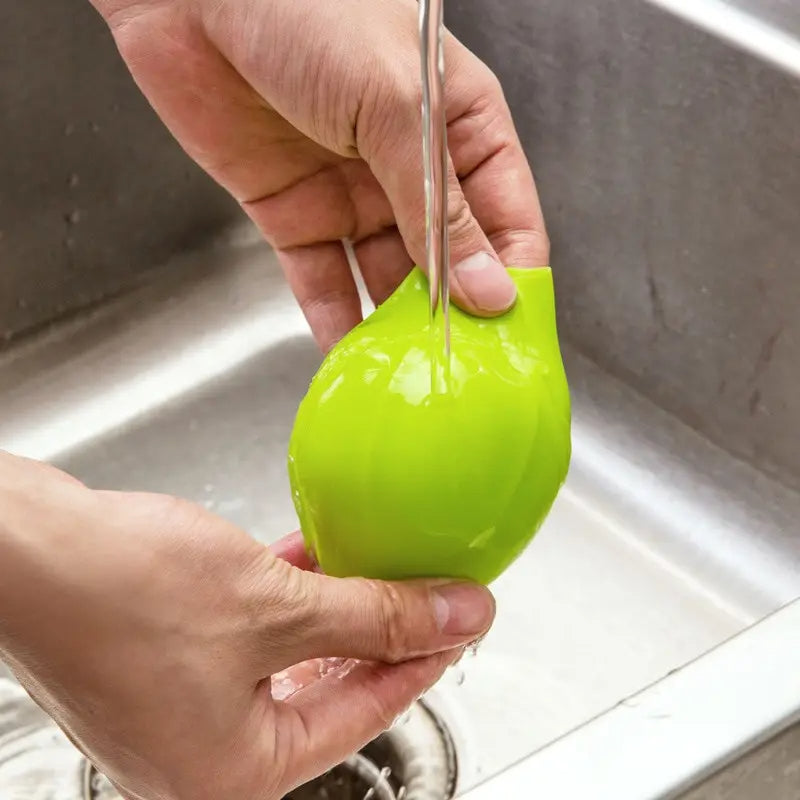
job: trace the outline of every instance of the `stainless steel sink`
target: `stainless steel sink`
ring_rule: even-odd
[[[449,728],[456,744],[460,792],[469,790],[723,642],[800,595],[800,541],[792,535],[800,510],[799,495],[735,460],[567,349],[567,362],[575,403],[574,460],[567,484],[542,532],[513,568],[496,583],[499,619],[478,652],[444,678],[427,700]],[[7,449],[58,463],[93,486],[164,491],[195,499],[268,542],[297,527],[284,466],[293,413],[320,359],[272,255],[246,227],[214,247],[182,257],[150,285],[6,353],[0,367],[0,443]],[[64,739],[60,761],[43,748],[38,770],[58,769],[59,777],[36,774],[38,797],[64,799],[64,763],[75,757]],[[38,716],[28,700],[18,693],[12,701],[23,706],[27,729]],[[4,797],[3,775],[13,768],[13,757],[0,764],[0,795]],[[798,629],[786,629],[786,653],[798,642]],[[793,698],[800,710],[800,677]]]
[[[487,14],[484,0],[447,0],[451,27],[499,73],[535,169],[553,241],[560,328],[574,401],[574,457],[567,485],[536,541],[496,586],[499,619],[485,643],[432,691],[426,701],[451,732],[458,762],[458,792],[471,800],[540,797],[544,800],[798,800],[800,793],[800,342],[797,209],[800,204],[800,18],[791,0],[502,0]],[[94,486],[172,492],[201,502],[268,543],[295,527],[284,456],[294,411],[320,359],[272,256],[226,197],[186,160],[137,94],[89,5],[66,0],[32,0],[0,8],[0,101],[0,142],[0,447],[58,463]],[[80,800],[83,771],[79,755],[8,677],[0,676],[0,800]]]

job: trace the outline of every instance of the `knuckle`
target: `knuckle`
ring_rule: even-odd
[[[464,239],[472,235],[474,227],[474,219],[470,208],[462,192],[456,187],[452,187],[449,193],[448,206],[448,228],[451,239],[459,240]]]
[[[420,124],[419,111],[422,101],[422,90],[419,81],[414,79],[415,74],[402,66],[384,67],[377,69],[368,84],[358,119],[356,138],[359,151],[369,160],[384,158],[396,159],[413,158],[416,151],[410,147],[399,147],[406,142],[415,140],[410,136]],[[410,168],[412,164],[400,164],[401,168]]]
[[[483,61],[473,53],[466,52],[461,62],[458,78],[461,83],[469,85],[473,101],[480,104],[505,100],[501,82],[496,73]]]
[[[375,693],[371,693],[368,695],[374,718],[377,719],[381,727],[385,730],[392,726],[397,715],[396,710],[393,705],[388,702]]]
[[[406,604],[399,588],[393,584],[385,582],[371,581],[369,583],[378,598],[377,608],[378,614],[379,645],[385,661],[389,663],[398,663],[408,659],[412,654],[411,641],[407,626],[408,612]]]
[[[240,581],[240,592],[243,606],[249,613],[251,627],[257,632],[270,654],[283,650],[290,651],[300,643],[312,636],[319,627],[320,610],[318,599],[311,584],[300,570],[278,559],[265,554],[261,560],[256,561]]]
[[[268,608],[270,620],[274,624],[274,619],[280,619],[286,628],[293,630],[302,635],[312,629],[319,613],[319,594],[315,590],[315,582],[312,577],[299,569],[277,558],[269,556],[267,568],[263,572],[263,582],[262,595]]]
[[[530,267],[545,266],[549,264],[550,256],[550,241],[546,231],[543,227],[523,230],[510,230],[493,234],[493,243],[497,250],[508,254],[507,260],[517,266]]]
[[[123,58],[130,65],[136,65],[158,56],[158,50],[153,44],[155,37],[163,40],[181,41],[185,34],[185,20],[182,14],[176,14],[164,5],[145,1],[129,2],[118,0],[109,4],[102,13]]]
[[[336,288],[323,290],[309,296],[302,296],[298,297],[298,303],[305,316],[310,318],[314,318],[320,315],[329,313],[333,309],[342,304],[349,302],[352,293],[345,289]]]
[[[503,87],[499,78],[494,71],[487,67],[486,66],[483,78],[484,82],[484,91],[487,96],[495,100],[503,100],[505,99]]]
[[[476,96],[484,98],[490,101],[504,101],[504,93],[501,82],[498,76],[487,64],[476,57],[473,63],[474,69],[471,76],[471,83],[473,87],[473,91]]]

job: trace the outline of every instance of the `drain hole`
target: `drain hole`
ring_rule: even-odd
[[[388,767],[380,768],[363,753],[359,753],[320,777],[287,795],[283,800],[397,800],[398,796],[402,799],[407,795],[403,787],[398,787]]]
[[[290,793],[283,800],[450,800],[455,792],[457,769],[455,751],[452,740],[444,725],[421,700],[388,731],[366,746],[362,751],[324,775]]]
[[[457,773],[455,750],[450,736],[445,727],[421,700],[388,731],[369,744],[362,750],[325,774],[289,793],[283,800],[450,800],[455,792]],[[119,796],[107,780],[87,764],[84,786],[84,800],[119,800]]]

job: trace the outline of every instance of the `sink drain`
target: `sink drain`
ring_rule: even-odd
[[[283,800],[450,800],[455,792],[457,769],[455,751],[452,740],[444,725],[431,711],[423,701],[419,701],[390,729],[357,753],[325,774],[289,793]],[[84,776],[84,800],[120,800],[119,796],[108,781],[87,763]]]
[[[322,776],[290,793],[283,800],[366,800],[397,800],[398,796],[402,797],[405,792],[402,787],[396,787],[391,779],[392,775],[388,767],[380,768],[362,753],[358,753]]]

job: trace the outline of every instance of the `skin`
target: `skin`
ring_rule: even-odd
[[[380,733],[458,658],[464,645],[487,631],[495,611],[490,594],[479,586],[439,581],[400,583],[331,578],[312,572],[297,533],[268,549],[231,524],[186,501],[157,495],[94,491],[52,467],[0,453],[0,653],[26,689],[129,800],[218,800],[222,797],[273,800],[340,761]],[[277,676],[277,700],[271,694],[271,676]]]
[[[376,304],[386,299],[415,264],[426,263],[420,110],[421,94],[416,0],[151,0],[143,2],[93,0],[106,19],[136,82],[185,150],[236,198],[276,249],[289,282],[324,352],[362,319],[356,288],[340,239],[351,239],[368,290]],[[450,156],[449,223],[452,299],[470,313],[494,316],[512,305],[516,291],[501,264],[532,268],[549,264],[549,245],[533,179],[497,79],[486,66],[449,34],[446,41],[446,110]]]
[[[0,453],[0,653],[29,692],[129,800],[218,800],[221,796],[273,800],[362,747],[438,679],[464,646],[488,630],[495,611],[490,593],[480,586],[440,581],[395,583],[325,577],[311,570],[297,534],[268,550],[231,524],[184,500],[156,495],[93,491],[53,467]],[[360,321],[360,305],[341,239],[352,240],[361,272],[374,302],[383,302],[424,254],[417,8],[414,0],[94,0],[139,86],[185,150],[238,200],[272,245],[323,352]],[[452,37],[448,37],[446,106],[451,159],[449,185],[452,296],[467,312],[496,315],[513,304],[516,292],[502,264],[532,267],[548,264],[548,244],[534,183],[498,82],[487,68]]]

